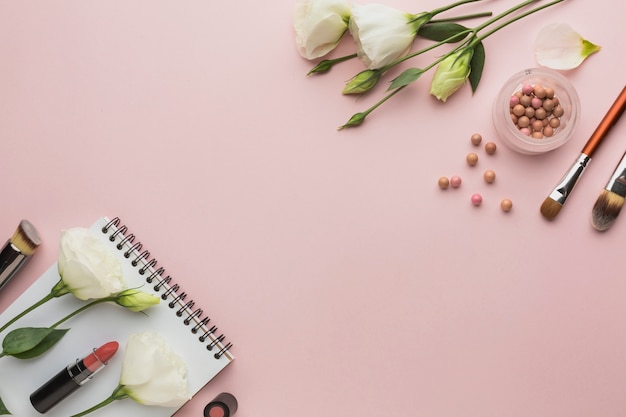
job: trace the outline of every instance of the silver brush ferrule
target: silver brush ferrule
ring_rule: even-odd
[[[581,153],[569,170],[562,178],[549,197],[563,206],[577,183],[591,159],[588,155]]]
[[[626,197],[626,152],[615,169],[613,174],[609,180],[605,188],[608,191],[613,192],[617,194],[622,197]]]

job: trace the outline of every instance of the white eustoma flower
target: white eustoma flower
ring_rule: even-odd
[[[154,405],[168,407],[179,407],[191,398],[187,386],[187,367],[185,362],[176,354],[159,334],[150,332],[137,333],[130,336],[126,347],[119,384],[123,393],[137,402],[146,405]]]
[[[426,13],[415,15],[380,4],[367,4],[365,5],[353,5],[349,26],[349,30],[357,45],[357,55],[368,69],[378,69],[409,53],[419,28],[431,17]]]
[[[537,63],[548,68],[560,70],[569,70],[577,67],[590,55],[600,50],[602,48],[586,40],[572,28],[568,24],[562,23],[556,23],[545,26],[539,33],[535,42],[535,55]]]
[[[327,54],[335,48],[348,28],[348,23],[350,16],[350,8],[346,0],[300,0],[296,5],[294,17],[294,27],[296,34],[296,43],[300,54],[307,59],[313,59],[321,57]]]
[[[126,287],[126,283],[122,273],[121,263],[111,248],[89,229],[76,227],[62,231],[61,235],[58,262],[58,270],[62,280],[57,286],[62,285],[64,291],[68,291],[81,300],[104,298],[123,291]]]

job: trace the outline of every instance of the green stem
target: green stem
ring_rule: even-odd
[[[124,385],[119,384],[115,389],[111,395],[106,399],[86,410],[77,414],[70,416],[73,417],[82,417],[107,405],[117,400],[128,398],[128,396],[126,393]]]
[[[469,14],[456,17],[443,18],[430,20],[428,23],[440,23],[453,22],[472,19],[483,17],[492,16],[493,12],[478,12],[480,13]]]
[[[490,31],[483,35],[477,37],[475,42],[479,42],[501,29],[529,15],[544,9],[561,2],[565,0],[555,0],[551,2],[541,6],[535,8],[521,14],[490,30]]]
[[[1,327],[0,328],[0,333],[7,329],[10,326],[18,320],[55,297],[53,293],[49,293],[44,297],[40,300],[32,305],[31,306],[14,317],[8,322]]]
[[[461,5],[478,1],[482,1],[480,0],[461,0],[433,10],[429,13],[433,16]]]
[[[101,303],[111,301],[115,301],[118,297],[113,296],[111,297],[107,297],[95,300],[79,308],[66,316],[49,327],[51,328],[55,328],[66,321],[86,310],[91,307]]]
[[[114,398],[114,395],[111,395],[111,396],[90,408],[72,416],[70,417],[80,417],[84,416],[105,406],[117,400],[117,398]]]
[[[526,0],[507,10],[486,21],[472,29],[472,31],[474,34],[499,20],[520,9],[532,3],[536,2],[541,0]]]

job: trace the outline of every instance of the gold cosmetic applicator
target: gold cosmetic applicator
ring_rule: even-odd
[[[552,192],[544,201],[539,210],[545,219],[551,220],[556,217],[567,200],[591,159],[593,154],[610,130],[621,116],[626,108],[626,86],[625,86],[583,148],[581,154],[562,178]]]
[[[19,271],[35,252],[41,242],[40,238],[34,226],[27,220],[22,220],[18,226],[11,239],[9,239],[0,251],[0,290],[15,276],[15,274]]]

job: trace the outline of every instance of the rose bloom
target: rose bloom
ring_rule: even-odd
[[[335,48],[348,28],[348,22],[350,15],[350,8],[345,0],[302,0],[297,3],[294,18],[294,27],[296,34],[296,43],[300,54],[307,59],[313,59],[321,57],[327,54]]]
[[[188,394],[186,374],[187,367],[184,361],[174,353],[164,339],[156,333],[145,332],[131,335],[127,343],[120,380],[121,391],[137,402],[146,405],[155,405],[167,407],[180,407],[192,397]]]
[[[380,4],[368,4],[366,5],[353,5],[352,10],[352,16],[349,23],[349,30],[357,45],[357,55],[368,69],[377,69],[391,63],[409,52],[419,29],[430,17],[425,13],[417,15],[408,13]]]
[[[60,285],[76,297],[82,300],[104,298],[122,291],[127,287],[123,276],[121,263],[112,251],[112,249],[89,229],[78,227],[64,230],[61,235],[58,262],[58,270],[61,277]]]

